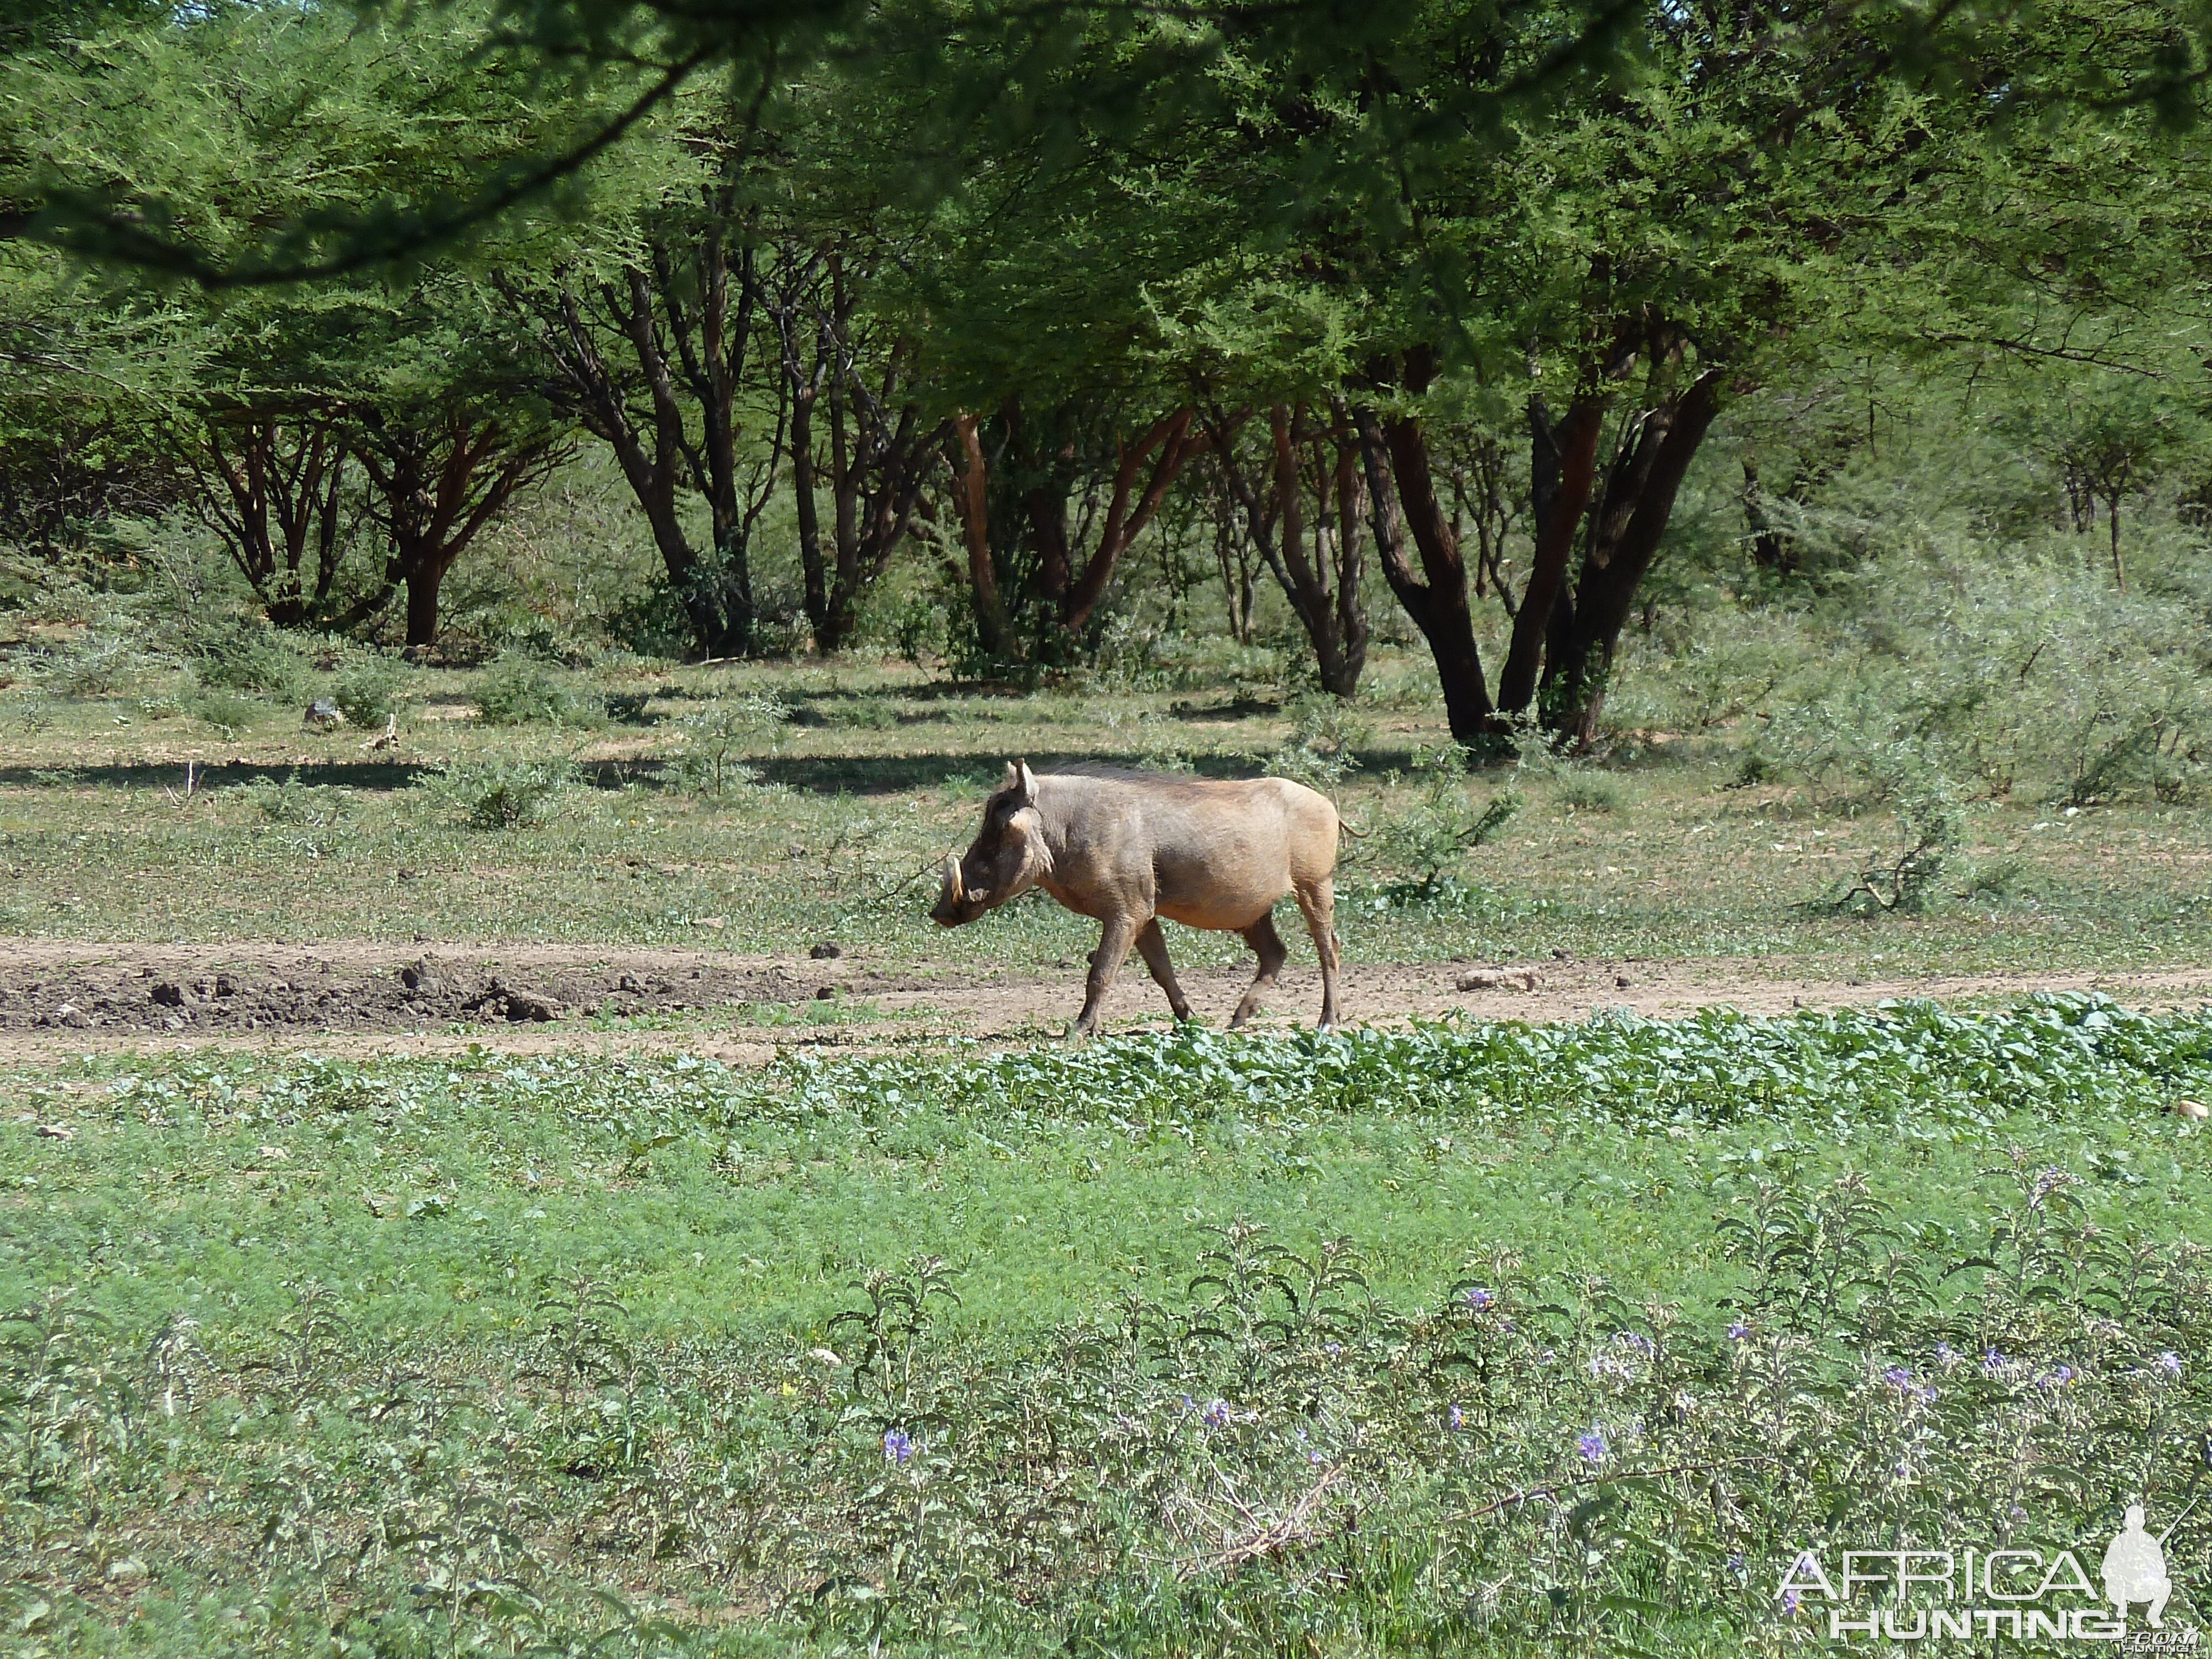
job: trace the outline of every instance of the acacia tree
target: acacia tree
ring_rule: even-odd
[[[1243,510],[1244,532],[1282,590],[1310,639],[1322,687],[1340,698],[1353,698],[1364,667],[1370,632],[1362,592],[1368,513],[1358,435],[1340,400],[1323,422],[1307,404],[1273,404],[1267,410],[1264,453],[1259,465],[1249,469],[1234,441],[1240,417],[1213,410],[1206,422],[1212,457],[1229,495]]]
[[[848,643],[860,600],[882,576],[913,526],[951,423],[926,418],[915,397],[913,343],[862,307],[862,295],[882,250],[871,240],[832,228],[811,248],[786,246],[768,303],[775,320],[790,414],[788,445],[806,611],[819,652],[833,653]],[[831,507],[826,549],[818,493],[826,488]]]
[[[339,567],[355,530],[345,491],[351,453],[339,411],[324,408],[280,408],[264,404],[211,410],[203,417],[191,455],[202,487],[196,503],[277,627],[297,628],[328,620]]]
[[[541,275],[518,263],[504,265],[494,282],[545,362],[547,395],[611,450],[646,520],[702,658],[728,658],[753,649],[757,618],[750,557],[753,536],[777,483],[787,416],[762,307],[765,287],[756,239],[758,215],[741,199],[738,173],[720,145],[708,145],[721,163],[684,169],[691,175],[660,187],[646,212],[610,246],[580,253]],[[701,546],[686,524],[686,498],[704,506],[709,539]]]

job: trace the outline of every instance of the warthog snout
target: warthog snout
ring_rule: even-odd
[[[969,906],[959,859],[957,854],[948,854],[945,864],[939,897],[931,914],[932,919],[939,925],[949,927],[973,919],[978,912]]]

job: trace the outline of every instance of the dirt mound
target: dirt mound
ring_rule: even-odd
[[[0,1031],[102,1031],[120,1035],[408,1031],[465,1023],[492,1026],[544,1024],[596,1016],[674,1016],[752,1003],[788,1003],[811,998],[830,981],[814,965],[677,953],[587,953],[446,945],[377,947],[352,942],[325,947],[88,945],[16,940],[0,951]],[[835,984],[858,990],[868,979],[841,973]]]

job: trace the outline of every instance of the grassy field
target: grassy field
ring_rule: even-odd
[[[9,1126],[5,1407],[11,1626],[26,1651],[844,1651],[1357,1652],[1569,1646],[1664,1651],[1781,1650],[1808,1628],[1773,1593],[1791,1544],[1970,1534],[2046,1550],[2106,1531],[2129,1492],[2170,1516],[2201,1483],[2211,1331],[2201,1231],[2212,1206],[2207,1137],[2168,1107],[2212,1087],[2212,1022],[2133,1017],[2078,999],[1971,1017],[1932,1010],[1539,1028],[1470,1026],[1341,1038],[1123,1037],[1080,1051],[787,1063],[761,1073],[689,1060],[331,1064],[204,1056],[95,1062],[8,1079],[27,1119]],[[2212,1570],[2203,1529],[2169,1547],[2186,1619]]]
[[[530,1047],[501,1026],[396,1015],[372,1048],[298,1019],[284,1042],[1,1035],[0,1436],[0,1632],[24,1655],[985,1654],[1785,1653],[1826,1637],[1820,1613],[1779,1594],[1797,1547],[2101,1548],[2130,1496],[2168,1527],[2212,1477],[2209,1138],[2177,1103],[2212,1097],[2212,1016],[2027,993],[2060,972],[2192,969],[2207,960],[2204,826],[2187,809],[1980,800],[1923,913],[1858,914],[1831,902],[1901,833],[1887,808],[1746,777],[1743,730],[1619,734],[1602,764],[1533,756],[1442,778],[1420,763],[1443,732],[1418,663],[1390,657],[1352,721],[1285,696],[1255,663],[1019,694],[944,685],[899,665],[393,671],[396,744],[369,749],[378,720],[315,733],[271,693],[214,703],[183,670],[143,664],[118,685],[0,689],[0,932],[19,938],[8,988],[107,945],[215,964],[257,941],[383,958],[506,942],[615,968],[648,948],[733,965],[657,1012],[575,1009]],[[963,1001],[1009,981],[1068,1012],[1091,927],[1034,901],[951,934],[922,922],[937,863],[1012,757],[1132,760],[1224,774],[1320,767],[1358,825],[1339,922],[1371,1001],[1406,965],[1585,957],[1701,967],[1732,989],[1983,973],[1995,1001],[1542,1024],[1396,1018],[1348,1033],[1165,1031],[1141,976],[1124,980],[1113,1037],[1085,1048],[949,1036]],[[908,1000],[739,1002],[830,939]],[[2212,1533],[2198,1508],[2169,1540],[2173,1627],[2212,1613]],[[1467,859],[1424,869],[1419,851],[1510,793],[1517,811]],[[1237,941],[1177,932],[1177,961],[1198,971],[1241,958]],[[733,1025],[774,1039],[746,1066],[704,1057]]]
[[[0,696],[8,751],[0,772],[0,932],[105,940],[504,939],[787,952],[831,938],[913,971],[1051,967],[1088,954],[1092,930],[1040,899],[951,935],[920,926],[943,853],[972,835],[981,799],[1008,758],[1139,760],[1249,776],[1281,753],[1301,712],[1263,684],[1004,694],[934,684],[906,667],[776,666],[547,675],[565,696],[622,714],[613,724],[487,726],[470,697],[480,672],[410,671],[398,746],[365,752],[360,731],[305,732],[295,710],[264,701],[232,736],[184,714],[157,678],[121,698]],[[1796,786],[1741,784],[1738,732],[1626,740],[1605,764],[1478,770],[1463,792],[1475,805],[1510,786],[1525,805],[1425,902],[1393,902],[1413,872],[1371,844],[1348,848],[1340,926],[1353,963],[1462,957],[1762,958],[1764,973],[1826,976],[2193,965],[2212,946],[2212,833],[2188,807],[2111,806],[2070,812],[2033,793],[1969,806],[1966,844],[1927,915],[1863,917],[1826,907],[1870,860],[1896,860],[1901,833],[1891,813]],[[1352,769],[1330,786],[1356,826],[1389,822],[1408,795],[1401,775],[1445,734],[1419,662],[1384,661],[1341,743]],[[702,752],[696,716],[765,692],[790,718],[739,732],[731,754],[757,781],[674,787]],[[470,820],[499,768],[580,769],[516,826],[486,830]],[[1177,958],[1199,966],[1242,958],[1240,940],[1177,933]]]

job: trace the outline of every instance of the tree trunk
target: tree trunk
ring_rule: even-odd
[[[1443,690],[1450,732],[1457,742],[1470,744],[1494,733],[1497,723],[1472,626],[1466,575],[1451,524],[1436,497],[1425,431],[1418,417],[1407,414],[1379,422],[1371,410],[1356,410],[1379,557],[1387,580],[1430,646]],[[1400,514],[1421,558],[1422,574],[1414,575],[1400,534]],[[1395,480],[1398,514],[1389,510],[1389,483]]]
[[[405,575],[406,598],[405,646],[427,648],[435,644],[440,620],[441,586],[449,567],[433,559],[410,562]]]
[[[1603,402],[1595,393],[1578,395],[1555,433],[1546,433],[1540,447],[1557,460],[1556,481],[1547,477],[1542,510],[1536,521],[1537,533],[1530,574],[1519,601],[1498,699],[1499,709],[1516,716],[1528,710],[1565,588],[1565,575],[1576,537],[1591,496],[1596,451],[1602,428]],[[1540,405],[1531,402],[1531,427],[1540,431],[1546,424]]]
[[[1670,519],[1681,482],[1718,410],[1721,370],[1709,368],[1673,401],[1644,414],[1622,452],[1584,556],[1565,647],[1546,666],[1545,680],[1551,725],[1586,745],[1593,738],[1618,640]]]

